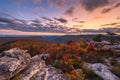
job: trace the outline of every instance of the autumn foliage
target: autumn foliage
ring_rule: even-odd
[[[103,55],[105,56],[109,55],[113,55],[112,53],[108,53],[107,54],[105,50],[104,50],[101,52],[99,52],[96,48],[93,43],[87,44],[86,45],[86,41],[84,39],[80,39],[79,42],[74,42],[72,41],[68,43],[64,44],[61,43],[61,44],[50,43],[46,41],[42,40],[26,39],[20,39],[15,41],[14,41],[4,44],[0,45],[0,51],[2,51],[12,48],[16,47],[19,48],[23,49],[27,49],[29,53],[30,53],[32,57],[33,56],[37,54],[45,53],[49,54],[49,57],[47,61],[46,60],[46,64],[49,64],[55,67],[61,69],[64,73],[65,71],[66,75],[71,77],[73,79],[71,80],[76,80],[76,77],[83,78],[84,80],[85,76],[84,73],[81,71],[78,72],[84,76],[82,77],[76,76],[76,73],[70,71],[77,69],[80,69],[81,68],[83,63],[86,62],[98,62],[102,61],[102,59]],[[106,54],[102,54],[104,53]]]

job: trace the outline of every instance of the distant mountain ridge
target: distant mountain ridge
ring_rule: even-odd
[[[79,41],[81,38],[87,40],[92,40],[95,35],[65,35],[63,36],[4,36],[0,37],[0,44],[4,43],[18,39],[24,38],[27,39],[32,39],[39,40],[43,40],[53,43],[66,43],[70,41]],[[117,35],[112,37],[117,41],[119,41],[120,39],[120,35]],[[107,35],[103,35],[103,40],[107,40],[109,36]]]

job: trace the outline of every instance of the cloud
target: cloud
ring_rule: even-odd
[[[16,18],[8,14],[1,12],[0,13],[0,18],[5,18],[10,19],[14,19]]]
[[[104,14],[100,14],[98,15],[93,17],[91,20],[95,20],[100,19],[105,17],[105,15]]]
[[[1,17],[0,15],[0,30],[4,30],[2,29],[7,30],[13,30],[17,31],[32,32],[55,32],[59,33],[57,32],[61,33],[65,33],[76,32],[80,30],[73,28],[69,28],[66,26],[60,24],[59,22],[63,23],[67,23],[67,20],[63,18],[53,18],[56,20],[49,19],[48,17],[44,17],[42,18],[49,21],[53,21],[52,22],[48,22],[46,23],[43,21],[39,19],[31,20],[27,20],[15,19],[17,18],[14,19],[10,18],[12,19],[5,17]]]
[[[42,22],[38,19],[34,19],[36,20],[30,20],[34,23],[40,23]]]
[[[85,21],[78,21],[78,23],[85,23]]]
[[[106,8],[102,10],[102,13],[106,13],[112,10],[112,8]]]
[[[65,0],[47,0],[48,4],[52,7],[59,8],[63,7],[65,4]]]
[[[107,32],[109,31],[117,33],[118,32],[120,32],[120,28],[103,28],[100,30]]]
[[[98,30],[90,29],[85,29],[81,32],[90,33],[105,33],[110,31],[111,32],[116,32],[114,33],[120,32],[120,28],[102,28]]]
[[[0,18],[0,22],[8,23],[12,23],[12,20],[7,19],[3,18]]]
[[[120,2],[118,3],[113,6],[108,8],[104,8],[101,13],[107,13],[116,8],[120,6]]]
[[[113,7],[116,8],[120,6],[120,2],[118,3]]]
[[[77,18],[73,18],[72,21],[74,22],[81,23],[85,23],[87,21],[81,20],[80,20]]]
[[[41,0],[33,0],[31,1],[35,4],[41,3],[43,1]]]
[[[75,10],[75,8],[76,7],[72,6],[67,10],[66,9],[65,14],[71,16],[72,16]]]
[[[112,22],[114,23],[105,24],[101,25],[101,27],[112,26],[116,27],[116,26],[120,25],[120,22]]]
[[[53,18],[56,20],[62,23],[67,23],[68,21],[66,19],[62,18]]]
[[[96,9],[97,8],[105,6],[109,4],[109,1],[107,0],[80,0],[81,5],[88,11],[92,11]]]
[[[120,19],[120,17],[115,18],[118,20]]]
[[[49,21],[53,21],[53,20],[47,17],[44,17],[43,15],[42,19]]]
[[[36,16],[36,14],[41,14],[39,12],[43,11],[44,9],[45,8],[41,6],[37,6],[33,8],[33,12]]]

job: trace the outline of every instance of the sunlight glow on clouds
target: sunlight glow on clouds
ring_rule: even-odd
[[[96,32],[91,30],[93,30],[100,31],[105,28],[108,29],[108,28],[115,29],[117,28],[118,30],[120,27],[120,18],[119,20],[120,14],[120,0],[18,0],[0,0],[0,30],[4,29],[9,30],[24,31],[28,32],[26,34],[29,32],[47,32],[66,33],[79,33],[84,32],[85,28],[88,31],[94,32]]]

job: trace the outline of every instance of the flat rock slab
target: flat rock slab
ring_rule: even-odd
[[[100,63],[90,64],[91,63],[86,63],[85,62],[84,67],[92,69],[94,73],[100,77],[105,80],[120,80],[117,76],[110,72],[107,66]]]

